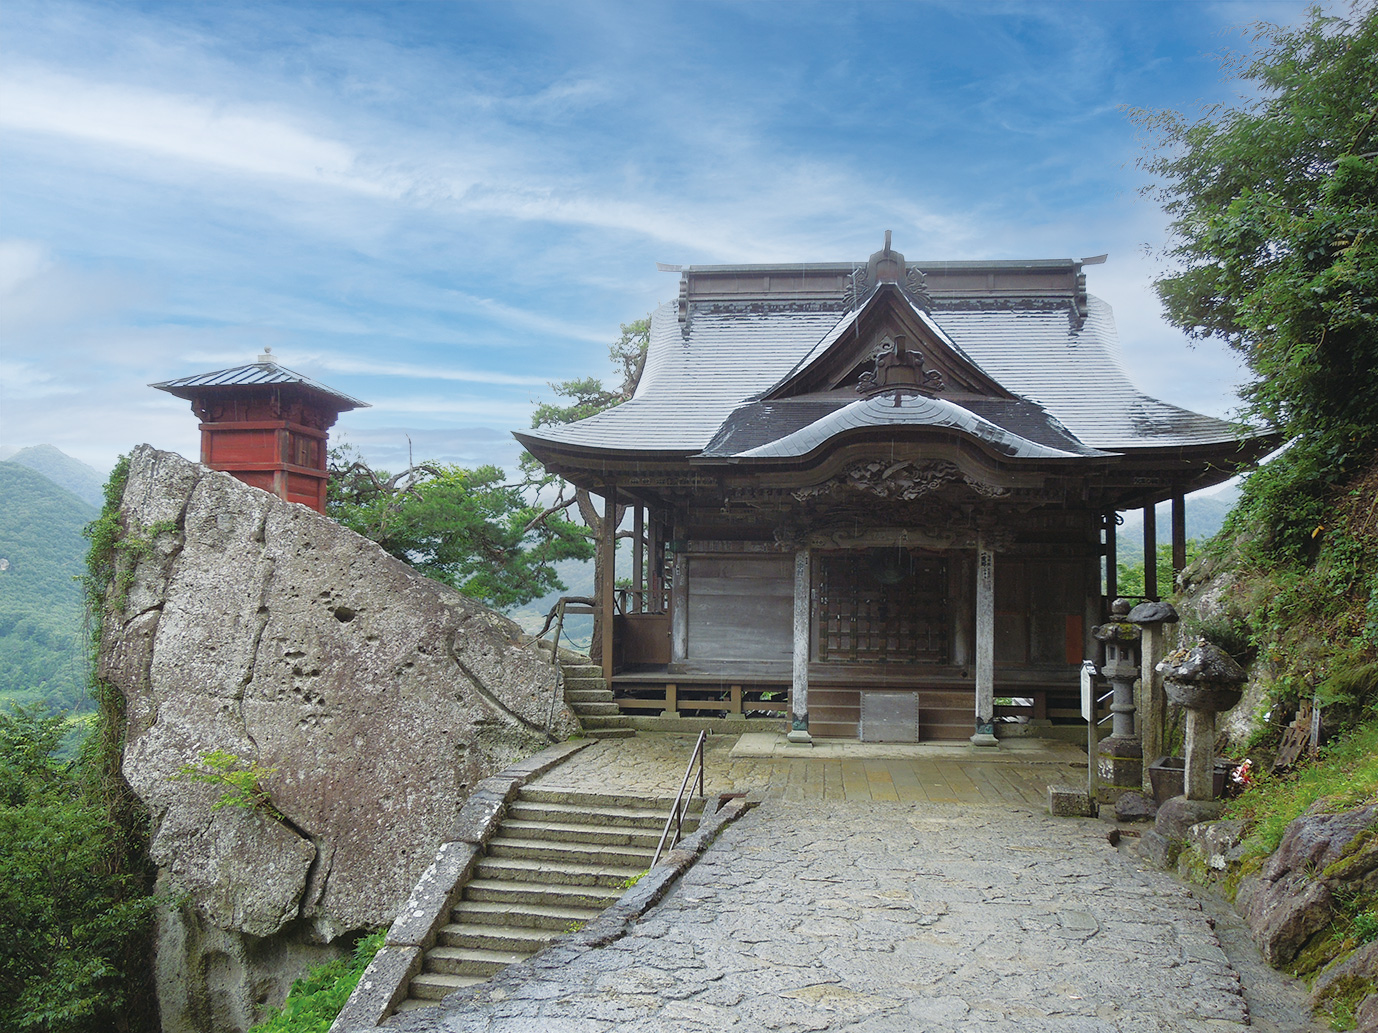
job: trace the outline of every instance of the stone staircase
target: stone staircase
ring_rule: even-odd
[[[432,1005],[454,990],[484,981],[508,965],[531,956],[562,934],[579,928],[620,897],[629,883],[649,868],[672,802],[524,787],[509,806],[496,834],[489,842],[435,946],[426,952],[422,972],[412,979],[406,1000],[396,1008],[400,1012]],[[683,834],[696,830],[702,801],[696,800]]]
[[[577,716],[586,735],[591,738],[610,738],[636,735],[629,718],[623,715],[603,677],[601,665],[592,664],[562,663],[565,699]]]

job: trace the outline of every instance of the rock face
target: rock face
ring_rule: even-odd
[[[482,779],[576,730],[548,661],[518,643],[519,628],[501,616],[426,578],[326,517],[146,445],[133,452],[121,517],[133,536],[154,525],[178,527],[123,555],[134,565],[123,610],[107,612],[100,671],[127,699],[126,777],[154,817],[153,852],[162,888],[186,901],[161,917],[159,958],[165,1031],[244,1029],[262,1004],[279,1003],[305,955],[332,956],[342,934],[386,925],[432,858],[470,791]],[[217,805],[224,789],[176,776],[216,749],[258,765],[276,813]]]
[[[1241,881],[1235,907],[1248,923],[1265,959],[1276,967],[1294,959],[1311,936],[1329,922],[1335,893],[1372,892],[1378,888],[1378,843],[1372,830],[1378,822],[1378,804],[1338,814],[1309,813],[1290,822],[1278,847],[1259,874]]]

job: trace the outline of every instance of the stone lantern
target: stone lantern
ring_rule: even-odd
[[[1145,766],[1143,788],[1146,793],[1152,793],[1148,768],[1166,753],[1166,700],[1162,685],[1162,674],[1156,669],[1165,652],[1165,625],[1179,622],[1179,615],[1170,603],[1159,601],[1146,601],[1133,607],[1126,620],[1141,627],[1142,635],[1140,646],[1140,681],[1137,720],[1142,747],[1142,757],[1151,763]]]
[[[1134,683],[1140,673],[1137,652],[1142,633],[1140,627],[1127,619],[1132,604],[1126,599],[1116,599],[1111,607],[1111,621],[1092,629],[1094,637],[1104,644],[1106,656],[1101,674],[1112,684],[1112,734],[1099,743],[1097,767],[1101,785],[1110,791],[1112,801],[1124,792],[1140,790],[1142,782],[1142,745],[1135,731]]]
[[[1214,768],[1215,718],[1219,711],[1231,709],[1239,703],[1246,676],[1241,667],[1223,650],[1202,638],[1191,650],[1178,650],[1165,658],[1157,667],[1164,675],[1164,690],[1168,700],[1187,709],[1185,757],[1185,798],[1191,801],[1211,801],[1214,797]]]

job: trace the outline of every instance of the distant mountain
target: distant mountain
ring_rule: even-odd
[[[15,462],[0,462],[0,700],[27,703],[43,701],[57,711],[81,706],[85,699],[85,638],[82,597],[78,577],[82,574],[87,546],[81,529],[99,513],[95,508],[34,470]]]
[[[42,444],[21,449],[1,461],[19,464],[36,471],[51,481],[89,504],[98,508],[103,504],[103,488],[107,475],[47,444]]]
[[[1223,525],[1225,519],[1238,501],[1240,492],[1238,485],[1231,485],[1216,492],[1190,495],[1185,499],[1185,530],[1187,539],[1205,540],[1214,536]],[[1118,560],[1126,562],[1140,562],[1143,557],[1143,521],[1142,510],[1130,510],[1123,513],[1124,522],[1118,527],[1116,539]],[[1171,503],[1165,502],[1156,506],[1156,537],[1159,544],[1171,543]]]

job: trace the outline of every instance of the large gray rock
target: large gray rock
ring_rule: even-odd
[[[149,549],[127,553],[135,563],[123,611],[107,614],[99,672],[127,698],[126,777],[154,817],[152,851],[168,889],[186,896],[180,911],[206,927],[180,936],[183,942],[206,940],[210,930],[257,938],[279,935],[326,944],[348,931],[386,926],[451,829],[466,796],[483,778],[575,731],[577,721],[557,696],[556,673],[548,659],[520,645],[517,625],[443,586],[422,577],[375,545],[319,514],[172,455],[144,446],[133,452],[121,517],[132,533],[171,520],[179,530],[156,537]],[[181,769],[217,749],[267,768],[263,782],[278,813],[216,806],[222,790],[176,777]],[[165,1029],[198,1028],[191,1020],[179,1027],[164,1010]],[[181,967],[196,972],[206,967],[192,959]],[[252,971],[241,980],[245,994],[254,982]]]
[[[1335,893],[1371,887],[1374,869],[1378,866],[1378,853],[1370,849],[1371,835],[1356,844],[1360,849],[1351,851],[1347,848],[1378,821],[1378,804],[1339,814],[1307,813],[1289,824],[1279,845],[1259,874],[1241,881],[1235,907],[1247,922],[1265,959],[1275,966],[1287,963],[1297,956],[1310,937],[1330,922]]]

